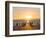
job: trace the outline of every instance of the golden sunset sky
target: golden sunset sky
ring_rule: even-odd
[[[13,10],[13,18],[14,20],[19,19],[30,19],[28,18],[33,19],[39,19],[40,17],[40,8],[36,8],[28,7],[14,7]]]

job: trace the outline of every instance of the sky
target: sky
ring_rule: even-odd
[[[40,17],[40,8],[36,8],[28,7],[13,7],[13,18],[14,20],[19,19],[39,19]]]

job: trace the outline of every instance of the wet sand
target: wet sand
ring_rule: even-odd
[[[40,25],[36,25],[30,26],[31,25],[26,25],[26,26],[18,28],[14,27],[13,26],[13,30],[39,30],[40,29]]]

